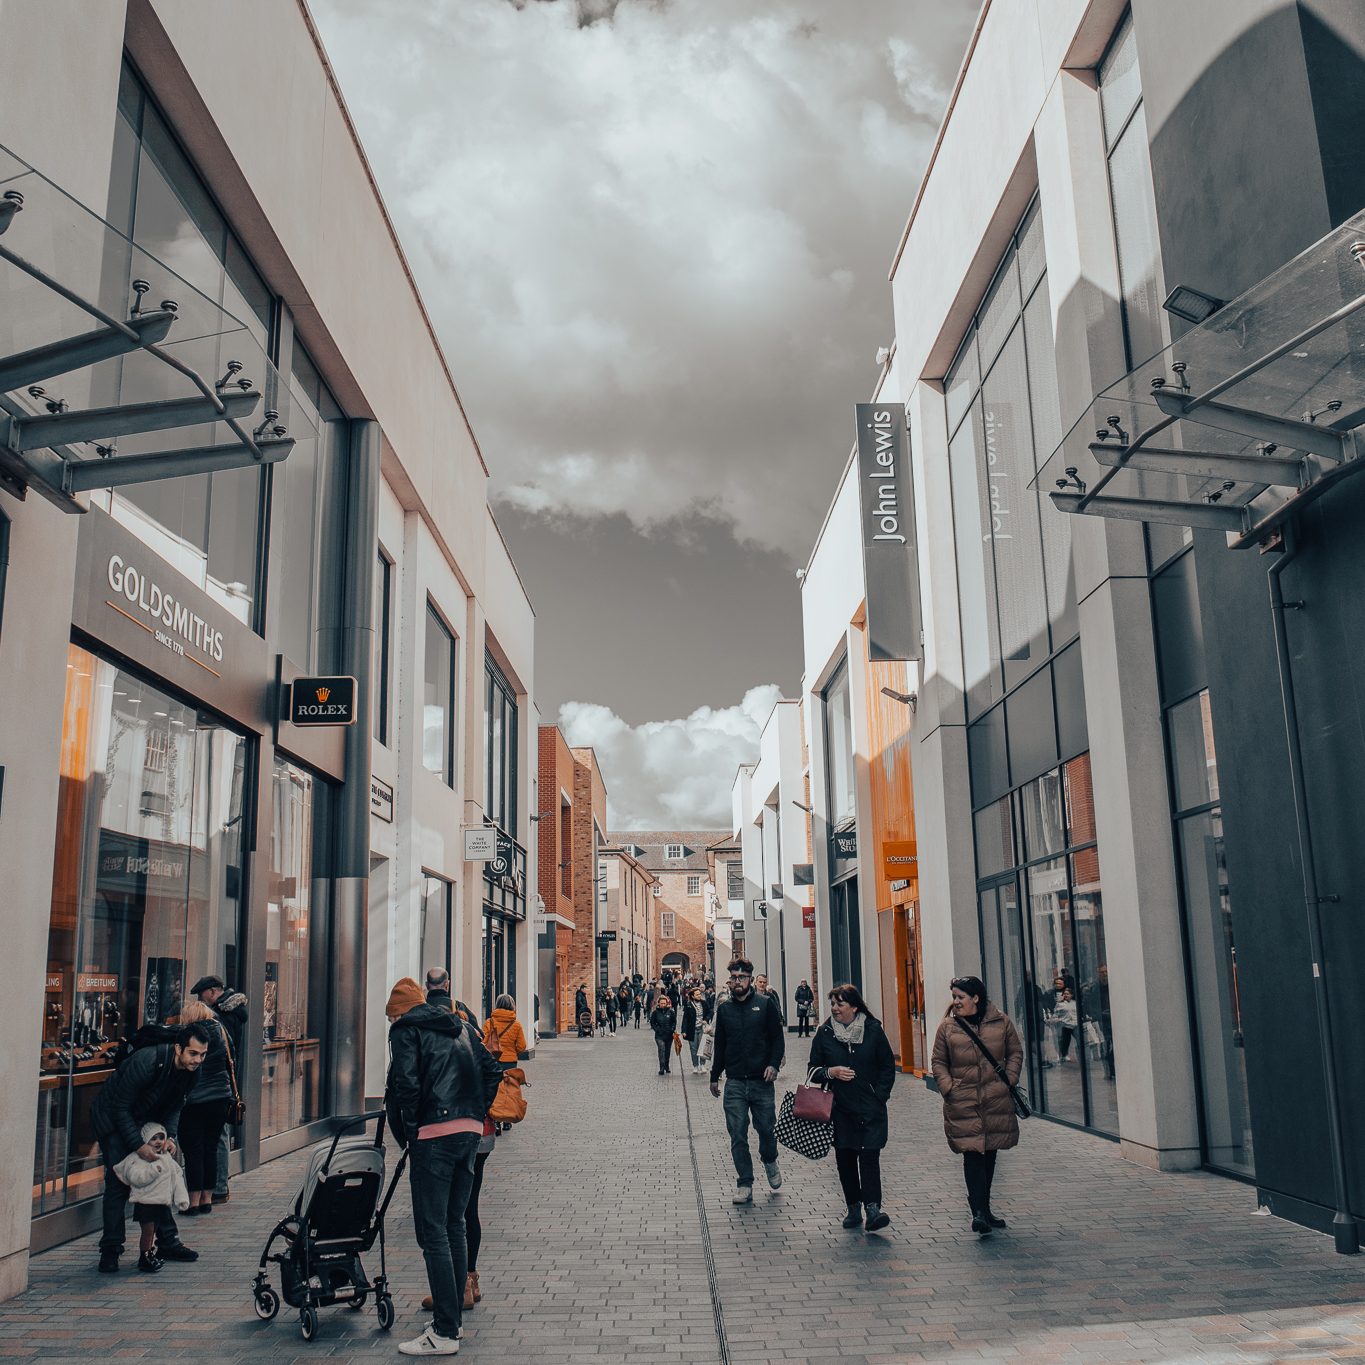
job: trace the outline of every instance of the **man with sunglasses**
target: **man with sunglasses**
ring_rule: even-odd
[[[720,1096],[720,1075],[725,1074],[724,1110],[738,1185],[732,1202],[738,1205],[751,1203],[754,1172],[748,1137],[751,1116],[759,1137],[759,1152],[770,1187],[775,1190],[782,1184],[775,1130],[776,1115],[774,1082],[785,1055],[784,1027],[774,999],[753,990],[753,964],[745,958],[736,958],[729,964],[729,997],[719,1003],[716,1010],[710,1088],[712,1096]]]

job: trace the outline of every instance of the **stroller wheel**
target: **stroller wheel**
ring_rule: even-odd
[[[299,1322],[301,1335],[305,1341],[311,1341],[316,1337],[318,1329],[318,1316],[316,1310],[309,1304],[300,1309]]]
[[[390,1294],[384,1293],[379,1297],[377,1307],[378,1322],[381,1330],[388,1332],[392,1327],[395,1320],[394,1300]]]
[[[254,1298],[254,1309],[258,1318],[264,1321],[272,1321],[280,1309],[280,1300],[278,1295],[272,1287],[266,1286],[255,1291]]]

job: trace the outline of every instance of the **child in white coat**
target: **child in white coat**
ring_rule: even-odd
[[[158,1153],[154,1159],[146,1160],[135,1151],[116,1165],[115,1173],[134,1193],[133,1213],[140,1227],[138,1270],[147,1273],[159,1272],[163,1263],[153,1252],[158,1208],[170,1206],[182,1213],[189,1207],[188,1191],[181,1166],[174,1156],[174,1148],[162,1124],[152,1121],[143,1125],[141,1132],[142,1142]]]

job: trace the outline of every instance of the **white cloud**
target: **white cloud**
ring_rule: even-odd
[[[851,440],[851,404],[869,394],[876,347],[892,339],[886,269],[946,95],[944,34],[959,29],[976,0],[907,5],[901,0],[686,0],[313,0],[323,34],[493,471],[495,495],[536,514],[593,518],[621,513],[647,534],[702,519],[730,526],[738,539],[804,558]]]
[[[682,718],[631,725],[606,706],[572,701],[562,707],[557,721],[570,746],[593,748],[603,772],[608,796],[608,826],[614,830],[651,829],[729,829],[731,821],[731,792],[738,765],[756,761],[761,731],[781,693],[775,684],[751,688],[738,704],[723,708],[703,707]]]

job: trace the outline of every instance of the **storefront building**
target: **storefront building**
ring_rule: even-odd
[[[1280,475],[1235,463],[1240,479],[1193,467],[1323,446],[1310,428],[1357,426],[1355,314],[1365,283],[1350,243],[1364,239],[1365,160],[1335,132],[1357,115],[1365,31],[1358,8],[1325,0],[1207,4],[1172,56],[1169,7],[1157,0],[985,6],[891,271],[897,332],[875,398],[905,405],[913,455],[924,659],[911,680],[914,830],[928,1038],[956,973],[979,972],[1026,1039],[1029,1087],[1041,1115],[1116,1139],[1125,1158],[1169,1170],[1205,1166],[1254,1182],[1260,1203],[1354,1245],[1359,1233],[1363,1115],[1348,1061],[1365,961],[1340,908],[1355,904],[1360,842],[1346,827],[1365,778],[1365,752],[1337,726],[1357,644],[1358,488],[1344,479],[1301,512],[1285,512],[1286,539],[1261,542],[1268,558],[1231,547]],[[846,474],[803,583],[814,803],[832,834],[864,811],[857,600],[843,585],[861,550]],[[830,961],[853,960],[836,902],[842,849],[815,839],[818,885],[830,887]],[[1184,419],[1142,448],[1143,408],[1180,417],[1234,389],[1232,428]],[[1288,548],[1281,595],[1306,610],[1272,615],[1265,571]],[[852,728],[852,797],[842,767]],[[1287,658],[1299,700],[1281,686]],[[854,701],[845,721],[843,669]]]
[[[0,506],[8,550],[0,671],[9,722],[1,747],[0,853],[15,872],[1,985],[8,1002],[3,1139],[34,1154],[33,1176],[12,1169],[0,1194],[0,1298],[24,1287],[29,1253],[94,1227],[103,1175],[89,1115],[120,1041],[142,1025],[174,1019],[198,976],[215,973],[249,998],[249,1023],[237,1065],[248,1118],[232,1136],[237,1171],[300,1146],[383,1087],[383,1000],[394,977],[448,964],[463,997],[475,1001],[530,980],[525,898],[527,760],[517,732],[531,702],[533,615],[485,501],[486,471],[303,6],[273,6],[249,32],[170,5],[131,0],[86,17],[0,31],[17,73],[0,98],[6,187],[25,193],[4,234],[0,287],[6,357],[74,335],[102,316],[112,331],[142,329],[142,301],[173,300],[161,349],[143,343],[92,356],[34,388],[16,381],[0,402],[27,434],[50,415],[74,434],[22,459],[7,451]],[[495,872],[463,859],[461,828],[488,822],[511,839],[510,866]],[[310,714],[349,707],[352,724],[315,726],[289,696],[298,678],[356,679],[353,697],[322,682]],[[103,446],[88,409],[141,413]],[[261,41],[290,61],[291,82],[261,81]],[[156,434],[170,403],[214,410]],[[349,204],[345,239],[326,230],[324,202]],[[74,494],[39,483],[67,465]],[[409,402],[416,374],[426,374],[424,404]],[[251,83],[250,116],[232,91]],[[253,457],[222,458],[237,440]],[[162,471],[143,482],[135,462]]]

